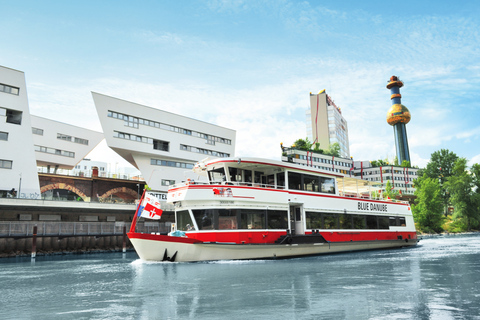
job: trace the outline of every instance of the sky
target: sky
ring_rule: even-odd
[[[91,94],[92,91],[201,120],[236,130],[236,155],[280,159],[280,143],[289,146],[297,139],[306,137],[306,111],[309,106],[309,94],[325,89],[341,110],[348,123],[351,156],[356,160],[393,159],[396,155],[393,128],[386,123],[386,114],[391,105],[387,81],[394,74],[405,83],[401,89],[402,103],[410,110],[412,117],[407,129],[412,166],[425,167],[434,151],[446,149],[468,159],[470,164],[480,162],[480,2],[476,1],[337,1],[245,1],[241,0],[169,1],[0,1],[0,65],[25,72],[30,110],[32,114],[102,132]],[[92,160],[121,163],[121,159],[102,142],[88,157]]]

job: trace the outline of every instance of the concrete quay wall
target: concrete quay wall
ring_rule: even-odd
[[[84,253],[100,251],[123,251],[123,235],[119,236],[104,236],[100,237],[94,236],[81,236],[63,237],[59,236],[45,237],[38,237],[36,240],[36,256],[63,253]],[[33,237],[26,238],[0,238],[0,258],[31,255]],[[126,248],[131,250],[132,246],[127,236]]]
[[[26,255],[30,255],[32,251],[33,237],[33,227],[37,226],[36,249],[37,255],[68,253],[79,253],[101,251],[121,251],[123,247],[123,230],[125,226],[128,231],[136,209],[135,205],[102,204],[96,203],[48,201],[36,200],[0,199],[0,258]],[[141,219],[137,224],[137,232],[169,232],[171,224],[174,220],[174,215],[172,211],[164,211],[161,221]],[[127,236],[126,243],[126,248],[131,250],[132,246]]]

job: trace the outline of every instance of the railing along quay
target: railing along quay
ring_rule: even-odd
[[[0,238],[28,238],[33,237],[33,232],[35,225],[37,228],[36,237],[64,237],[87,236],[94,236],[98,237],[105,236],[122,236],[124,231],[124,226],[130,228],[130,222],[43,222],[0,222]],[[137,224],[137,232],[150,233],[170,232],[170,223],[141,223]]]

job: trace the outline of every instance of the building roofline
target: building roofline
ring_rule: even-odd
[[[232,131],[236,133],[236,130],[232,129],[205,121],[186,116],[161,109],[153,107],[148,106],[134,102],[119,98],[92,91],[90,93],[95,94],[114,99],[129,103],[135,104],[140,106],[158,111],[164,112],[172,115],[179,116],[190,119],[191,120],[204,123],[210,125],[214,126],[231,131]]]

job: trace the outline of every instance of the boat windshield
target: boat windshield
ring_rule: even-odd
[[[225,181],[225,171],[223,167],[221,167],[213,170],[209,170],[208,173],[210,183],[220,183],[223,181]]]

